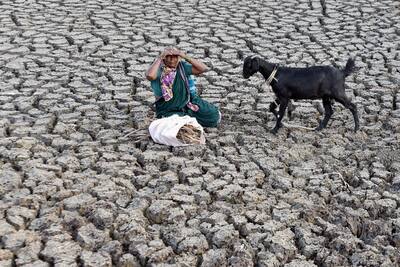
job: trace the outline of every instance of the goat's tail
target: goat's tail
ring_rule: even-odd
[[[355,62],[353,58],[349,58],[347,61],[346,65],[344,69],[342,71],[345,77],[349,76],[354,70],[355,66]]]

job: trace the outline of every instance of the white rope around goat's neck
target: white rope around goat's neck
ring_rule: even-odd
[[[267,80],[267,83],[270,84],[271,84],[272,80],[276,80],[274,81],[278,82],[278,80],[279,79],[275,78],[275,76],[277,72],[278,68],[276,65],[273,70]]]

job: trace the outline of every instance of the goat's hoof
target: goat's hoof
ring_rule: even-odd
[[[320,131],[325,127],[319,126],[315,128],[314,131]]]

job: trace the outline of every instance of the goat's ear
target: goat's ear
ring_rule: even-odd
[[[254,70],[258,70],[259,68],[259,59],[258,57],[254,57],[253,59],[252,57],[252,69]]]

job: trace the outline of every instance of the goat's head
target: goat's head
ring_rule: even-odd
[[[259,57],[255,56],[249,56],[245,58],[243,65],[243,77],[247,79],[248,78],[258,71],[259,71],[260,59]]]

